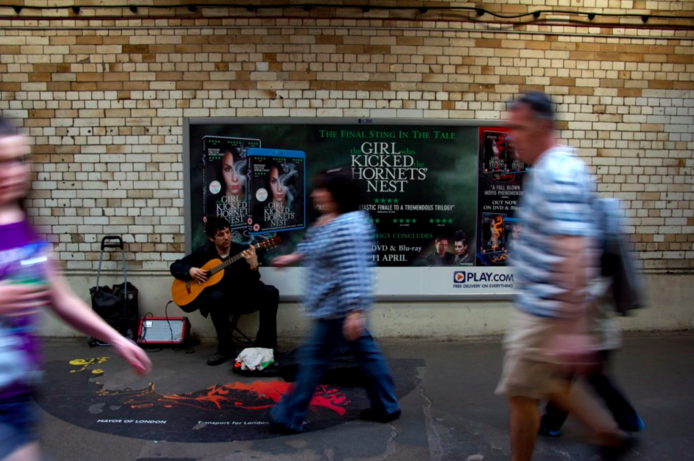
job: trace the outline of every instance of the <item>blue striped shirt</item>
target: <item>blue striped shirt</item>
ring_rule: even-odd
[[[356,211],[340,215],[327,224],[310,228],[304,241],[297,246],[296,252],[304,255],[304,264],[306,268],[304,306],[308,317],[325,319],[340,318],[355,310],[366,311],[372,304],[374,280],[373,257],[375,229],[369,221],[369,215],[363,211]]]
[[[574,236],[585,237],[586,247],[583,257],[587,259],[587,280],[597,276],[599,251],[598,240],[600,236],[598,216],[595,211],[595,182],[585,163],[576,156],[571,148],[566,146],[556,146],[544,153],[530,171],[524,184],[524,191],[518,215],[522,223],[522,228],[512,260],[519,286],[519,292],[515,300],[515,306],[527,313],[543,317],[563,318],[570,314],[561,310],[565,304],[561,299],[569,290],[560,284],[553,275],[564,257],[557,246],[557,238],[561,236]],[[591,298],[586,286],[577,301],[583,303]]]

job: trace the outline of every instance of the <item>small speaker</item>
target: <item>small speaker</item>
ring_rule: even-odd
[[[187,317],[144,317],[140,319],[138,335],[138,343],[142,345],[178,345],[182,344],[189,339],[190,333],[191,325]]]

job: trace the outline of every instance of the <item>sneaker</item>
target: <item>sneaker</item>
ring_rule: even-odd
[[[359,418],[363,420],[377,422],[386,423],[395,420],[399,419],[401,415],[401,410],[399,409],[392,413],[384,413],[375,411],[371,409],[366,409],[361,412]]]
[[[645,428],[645,423],[639,415],[636,415],[636,419],[630,418],[622,418],[618,417],[616,418],[618,423],[619,428],[627,432],[642,432]]]
[[[307,426],[307,422],[303,422],[301,427],[297,429],[291,428],[282,424],[277,423],[272,421],[272,418],[270,421],[270,429],[275,433],[280,434],[284,434],[289,435],[303,433],[305,429],[303,428]]]
[[[224,363],[231,358],[234,354],[226,354],[218,351],[217,353],[216,353],[207,360],[207,364],[210,366],[216,366],[220,365]]]
[[[549,421],[551,419],[557,419],[555,418],[551,418],[548,414],[544,414],[541,418],[541,422],[539,431],[539,435],[550,437],[559,437],[561,434],[561,427],[564,421],[561,421],[559,425],[555,430],[550,427],[555,426],[556,428],[556,421],[554,421],[554,424],[550,424]]]
[[[544,436],[551,437],[559,437],[561,434],[561,430],[552,430],[546,427],[541,427],[539,431],[539,434]]]

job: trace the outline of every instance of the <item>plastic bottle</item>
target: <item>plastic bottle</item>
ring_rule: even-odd
[[[34,243],[25,246],[23,249],[27,256],[20,260],[15,262],[9,272],[7,280],[12,283],[16,284],[36,286],[38,288],[47,284],[47,270],[48,256],[45,243]],[[25,330],[35,330],[37,326],[36,314],[24,316],[13,318],[11,324],[14,329]]]

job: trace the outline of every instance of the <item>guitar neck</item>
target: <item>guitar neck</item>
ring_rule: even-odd
[[[242,252],[230,258],[221,264],[213,268],[209,271],[211,276],[212,275],[213,275],[224,269],[237,261],[242,258]],[[256,247],[257,250],[258,246],[258,245],[250,245]]]

